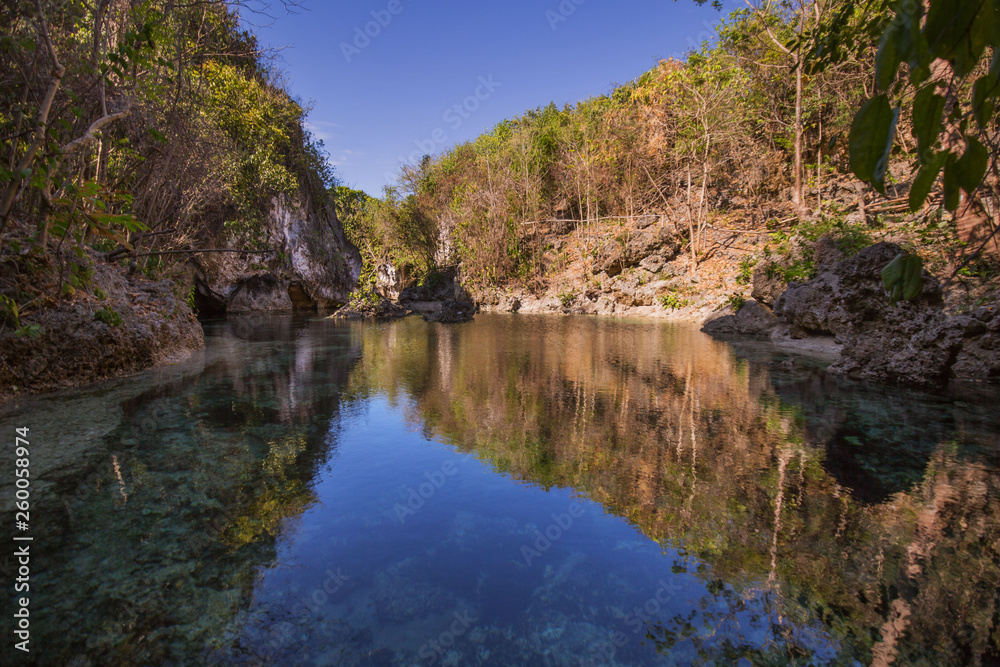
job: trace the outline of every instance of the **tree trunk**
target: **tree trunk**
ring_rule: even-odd
[[[697,273],[698,264],[696,246],[696,234],[694,224],[692,205],[692,183],[691,178],[690,165],[687,166],[687,203],[689,227],[689,243],[691,251],[692,267],[692,275]]]
[[[802,184],[802,114],[803,64],[802,59],[799,55],[796,66],[796,89],[794,135],[794,183],[792,197],[793,203],[797,209],[801,209],[803,205]]]

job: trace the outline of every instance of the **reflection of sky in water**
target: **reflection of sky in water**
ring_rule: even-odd
[[[277,565],[261,574],[250,610],[237,622],[238,646],[253,656],[295,664],[349,664],[380,655],[388,662],[443,662],[447,664],[560,664],[643,664],[657,660],[657,639],[681,665],[723,643],[761,648],[775,639],[771,624],[781,625],[763,584],[741,596],[723,585],[708,585],[708,566],[656,544],[600,506],[565,489],[544,490],[500,475],[474,458],[428,440],[406,426],[398,410],[379,395],[344,408],[336,465],[321,472],[315,483],[316,502],[281,536]],[[821,631],[795,631],[796,640],[831,657],[830,640]]]
[[[414,319],[382,324],[237,318],[209,326],[206,353],[190,362],[107,384],[40,398],[4,410],[3,423],[27,424],[38,447],[33,457],[36,543],[33,600],[34,664],[454,665],[829,664],[988,663],[998,655],[1000,608],[1000,426],[994,389],[979,386],[943,396],[843,381],[804,361],[789,365],[768,346],[718,344],[690,327],[590,318],[480,316],[471,324],[448,328]]]

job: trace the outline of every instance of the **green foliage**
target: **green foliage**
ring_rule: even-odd
[[[576,294],[570,291],[564,291],[559,294],[558,298],[563,307],[566,308],[570,307],[576,298]]]
[[[739,285],[748,285],[752,279],[754,269],[759,260],[750,256],[746,256],[741,259],[738,266],[738,270],[736,278],[736,283]]]
[[[321,142],[315,141],[304,126],[305,110],[288,95],[279,76],[264,59],[254,37],[242,28],[235,3],[213,0],[193,4],[156,1],[125,3],[59,3],[44,0],[44,22],[66,74],[52,90],[53,103],[46,119],[41,112],[52,82],[50,66],[39,67],[38,18],[31,3],[15,3],[8,17],[11,33],[0,40],[0,191],[18,193],[10,212],[2,211],[4,251],[30,244],[46,255],[56,246],[84,258],[89,247],[103,253],[131,250],[137,240],[148,250],[228,245],[257,250],[269,245],[265,227],[266,214],[277,195],[292,196],[305,189],[314,208],[325,207],[322,194],[334,181]],[[151,277],[185,257],[147,256],[135,269]],[[58,260],[47,265],[47,270],[60,272],[58,290],[67,295],[80,288]],[[87,137],[87,127],[104,113],[122,115]],[[41,146],[34,142],[36,118],[40,123]]]
[[[683,308],[690,305],[690,301],[682,298],[677,294],[672,292],[660,295],[659,300],[660,305],[665,309],[671,310]]]
[[[94,319],[104,323],[112,327],[116,327],[122,325],[122,317],[117,311],[110,307],[105,307],[94,312]]]
[[[970,193],[976,192],[983,180],[991,157],[998,154],[997,145],[992,141],[987,148],[982,142],[995,114],[996,101],[1000,93],[1000,60],[986,50],[1000,48],[1000,21],[994,3],[980,0],[931,0],[925,17],[923,4],[918,2],[900,2],[882,34],[876,60],[876,84],[887,92],[876,95],[858,110],[852,125],[850,148],[851,167],[856,175],[883,192],[885,171],[894,142],[895,128],[901,106],[908,98],[908,89],[896,81],[899,64],[906,62],[909,70],[909,83],[917,90],[910,103],[914,134],[917,138],[919,170],[909,201],[912,211],[922,206],[942,170],[945,207],[954,212],[960,200],[960,189]],[[955,78],[948,86],[947,94],[957,97],[946,119],[947,102],[941,80],[931,79],[931,69],[936,59],[947,61]],[[893,108],[889,100],[890,94],[902,100]],[[975,119],[980,136],[969,126],[970,119]],[[978,72],[982,74],[970,85],[970,78]],[[943,151],[935,150],[935,146],[943,142]]]
[[[745,296],[738,292],[734,292],[726,299],[726,304],[730,306],[734,312],[738,312],[745,304],[747,300]]]
[[[44,330],[40,325],[34,324],[28,324],[18,328],[15,332],[15,336],[19,337],[38,338],[44,334]]]
[[[0,321],[5,325],[15,329],[20,328],[20,322],[19,309],[17,303],[11,298],[5,295],[0,295]]]
[[[887,96],[883,94],[876,96],[864,104],[858,113],[851,127],[849,140],[851,168],[859,178],[870,183],[881,193],[885,193],[885,177],[888,166],[889,153],[892,147],[896,124],[899,116],[899,107],[891,108]]]
[[[883,269],[881,273],[884,286],[889,291],[891,304],[896,304],[900,299],[911,300],[919,295],[923,287],[922,272],[923,266],[921,258],[916,255],[903,253],[898,255],[887,265]]]

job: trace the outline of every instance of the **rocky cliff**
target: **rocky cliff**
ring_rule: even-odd
[[[293,199],[280,195],[273,200],[264,222],[263,235],[267,246],[276,251],[268,254],[248,254],[224,253],[199,255],[190,261],[185,282],[193,289],[196,308],[201,316],[256,312],[289,312],[295,310],[324,311],[335,309],[348,302],[361,271],[361,257],[357,250],[347,239],[326,194],[303,186]]]

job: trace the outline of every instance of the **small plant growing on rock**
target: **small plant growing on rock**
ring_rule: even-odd
[[[663,308],[672,310],[675,309],[679,309],[690,305],[690,301],[682,298],[674,293],[668,293],[660,296],[659,299],[660,304]]]
[[[112,308],[108,307],[96,311],[94,315],[94,319],[104,323],[111,327],[115,327],[122,324],[122,319],[120,314]]]
[[[740,260],[736,281],[737,285],[747,285],[751,282],[754,268],[758,262],[757,258],[745,257]]]
[[[738,312],[745,304],[747,300],[745,296],[738,292],[734,292],[727,298],[726,303],[732,308],[734,312]]]
[[[569,307],[575,300],[576,296],[573,292],[566,291],[559,294],[558,298],[561,303],[563,307]]]
[[[0,295],[0,324],[4,324],[16,329],[20,328],[19,311],[17,303],[11,298],[5,295]]]

